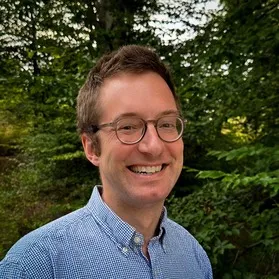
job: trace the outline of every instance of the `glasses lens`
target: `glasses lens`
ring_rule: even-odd
[[[178,140],[181,136],[183,132],[184,126],[183,120],[180,118],[176,116],[167,116],[159,119],[157,123],[157,130],[159,137],[163,140],[167,142],[172,142]]]
[[[120,120],[119,120],[116,125],[116,133],[118,138],[121,142],[130,144],[133,143],[137,142],[141,137],[144,131],[145,124],[144,123],[141,119],[135,118],[125,118]]]

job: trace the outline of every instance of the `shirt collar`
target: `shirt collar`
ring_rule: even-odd
[[[130,245],[130,244],[134,238],[134,236],[140,234],[136,232],[135,228],[130,225],[122,220],[119,216],[114,213],[102,199],[100,193],[102,190],[102,186],[95,186],[92,193],[91,197],[86,207],[93,213],[93,216],[98,224],[100,225],[109,236],[114,238],[119,244],[126,246]],[[165,233],[165,226],[167,218],[167,212],[164,206],[160,220],[159,235],[153,239],[159,239],[159,240],[163,246],[163,240]]]

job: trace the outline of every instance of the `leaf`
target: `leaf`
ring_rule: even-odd
[[[225,173],[221,171],[200,171],[197,175],[197,177],[203,179],[207,178],[216,179],[226,176],[226,173]]]

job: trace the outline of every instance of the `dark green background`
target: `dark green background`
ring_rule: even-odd
[[[0,259],[4,256],[13,243],[28,232],[85,204],[91,192],[92,186],[99,182],[98,172],[84,157],[75,124],[75,106],[77,93],[89,70],[101,55],[124,44],[140,44],[152,46],[171,68],[183,108],[184,117],[189,121],[184,135],[185,151],[185,167],[171,196],[166,202],[169,216],[187,228],[200,242],[206,250],[212,262],[215,278],[278,278],[279,268],[279,212],[278,208],[279,170],[279,128],[278,59],[279,53],[278,2],[274,0],[222,1],[219,11],[211,12],[200,8],[203,0],[180,1],[109,0],[94,1],[46,0],[22,0],[14,1],[0,0],[0,113],[1,121],[0,148],[1,152],[0,171]],[[207,18],[207,25],[196,24],[202,18]],[[155,20],[154,14],[160,15],[160,21]]]

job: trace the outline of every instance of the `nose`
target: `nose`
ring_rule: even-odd
[[[144,136],[140,142],[138,144],[138,150],[142,153],[144,153],[152,155],[152,157],[155,157],[159,155],[163,152],[164,144],[164,143],[159,137],[155,127],[154,124],[150,123],[148,123],[147,126],[147,128]]]

